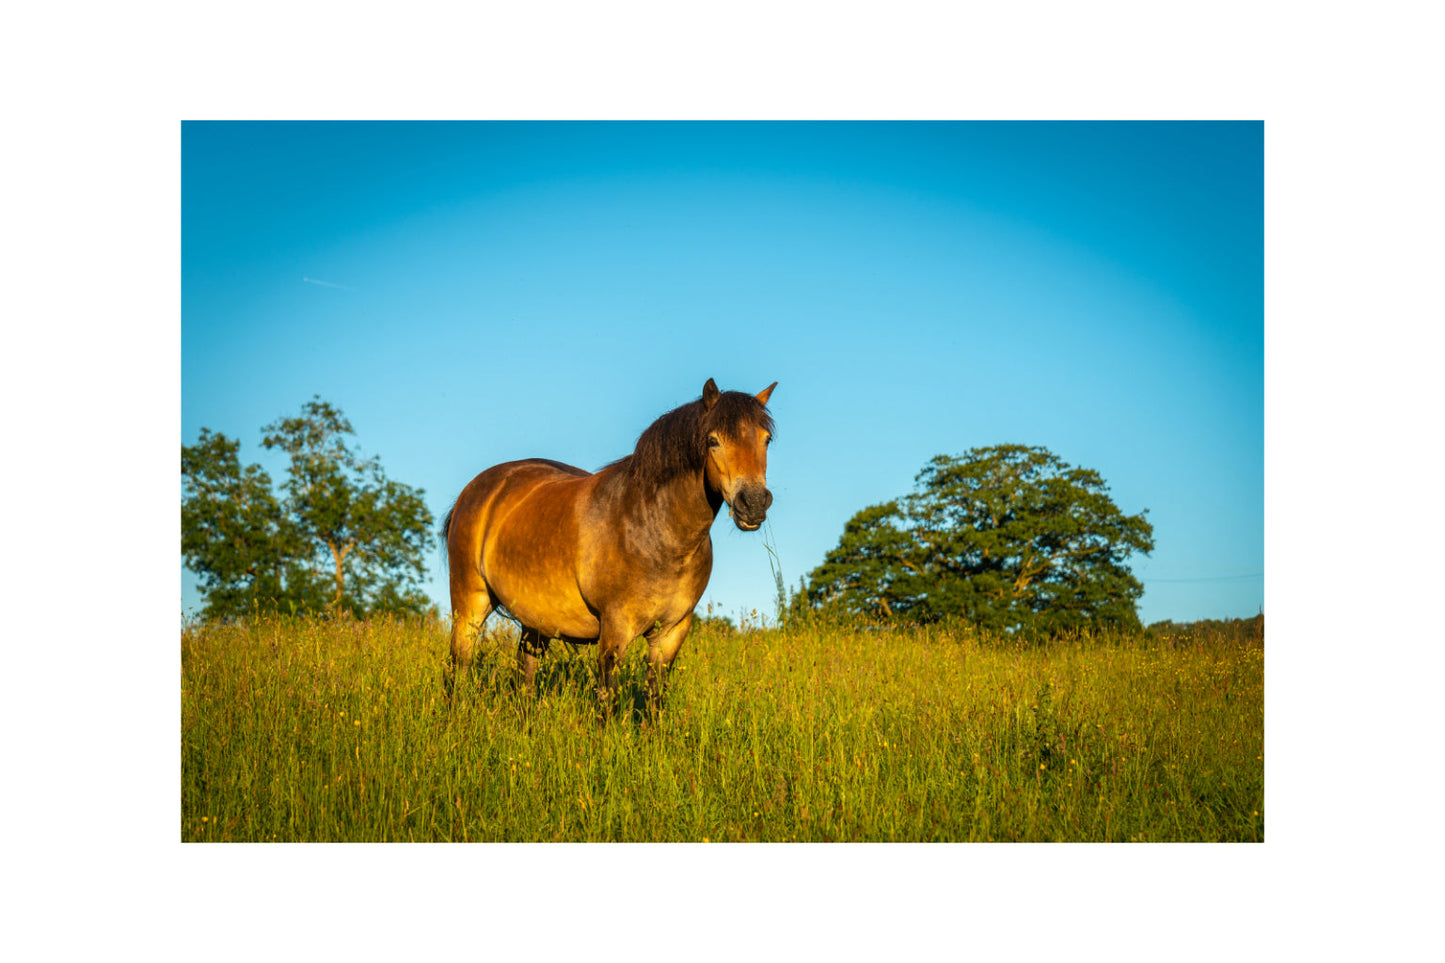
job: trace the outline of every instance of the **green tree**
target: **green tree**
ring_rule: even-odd
[[[972,449],[962,457],[935,456],[916,477],[916,491],[900,499],[863,509],[848,522],[839,543],[809,577],[806,589],[794,602],[799,606],[834,607],[868,617],[926,622],[956,616],[992,630],[1046,632],[1103,627],[1139,628],[1135,605],[1144,589],[1124,564],[1131,553],[1153,550],[1152,529],[1144,515],[1126,516],[1115,506],[1099,473],[1066,464],[1044,448],[1004,445]]]
[[[281,419],[265,427],[264,448],[286,451],[291,463],[279,499],[267,474],[257,466],[240,467],[237,442],[204,429],[196,446],[182,448],[182,553],[187,565],[201,577],[207,618],[223,618],[240,614],[259,604],[302,611],[421,612],[430,602],[417,586],[425,574],[424,554],[433,546],[433,520],[421,490],[387,479],[377,459],[364,459],[346,443],[354,429],[338,409],[315,397],[298,417]]]
[[[208,617],[245,612],[255,601],[294,598],[295,585],[289,575],[297,553],[285,513],[273,493],[270,476],[257,465],[241,466],[238,456],[239,442],[203,428],[196,445],[182,448],[182,557],[200,579]]]

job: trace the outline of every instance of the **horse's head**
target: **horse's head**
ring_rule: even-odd
[[[709,379],[703,389],[702,402],[705,411],[706,445],[705,480],[709,488],[718,493],[729,506],[737,528],[753,532],[760,527],[773,498],[766,485],[767,449],[772,437],[772,420],[765,408],[776,382],[754,396],[741,392],[720,392],[713,380]]]

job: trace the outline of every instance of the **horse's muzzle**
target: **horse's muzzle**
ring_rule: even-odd
[[[737,527],[746,531],[756,531],[765,519],[767,510],[771,505],[773,498],[770,491],[761,486],[748,486],[739,488],[731,504],[732,512]]]

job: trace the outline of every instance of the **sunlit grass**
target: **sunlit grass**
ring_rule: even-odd
[[[695,630],[673,671],[665,710],[654,721],[645,715],[643,643],[634,643],[621,669],[621,709],[606,725],[598,717],[594,649],[555,645],[538,672],[537,698],[528,701],[513,687],[510,639],[494,636],[450,710],[441,689],[447,627],[436,622],[278,620],[186,628],[182,638],[182,835],[183,840],[369,841],[679,841],[1260,840],[1263,836],[1263,645],[1258,639],[1130,637],[1024,645],[955,628],[876,630],[853,626],[818,626],[727,634]]]

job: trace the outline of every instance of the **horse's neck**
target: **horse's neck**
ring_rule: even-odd
[[[648,492],[634,491],[628,500],[629,512],[653,534],[660,549],[668,549],[688,555],[710,537],[710,529],[723,500],[707,490],[701,472],[678,477]]]

